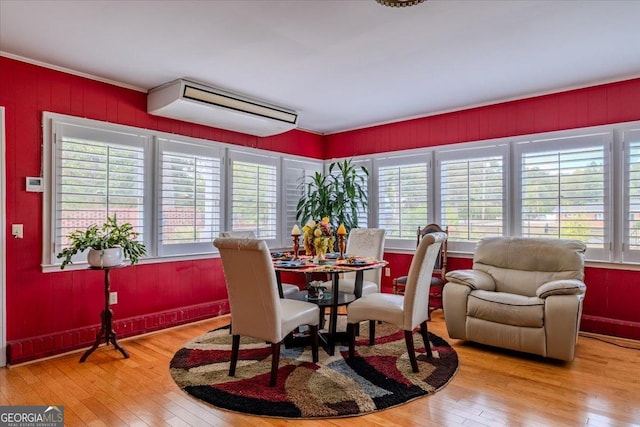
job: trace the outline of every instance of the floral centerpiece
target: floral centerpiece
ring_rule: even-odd
[[[318,223],[311,219],[302,229],[304,234],[303,239],[304,247],[307,255],[315,255],[318,260],[324,260],[325,256],[328,251],[333,249],[335,238],[333,234],[333,230],[328,218],[324,217]]]

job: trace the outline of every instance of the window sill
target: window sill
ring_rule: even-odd
[[[585,267],[603,269],[611,269],[631,271],[640,271],[640,263],[624,262],[626,263],[610,262],[587,260],[585,263]],[[448,251],[448,257],[453,258],[473,259],[473,253],[460,252]],[[416,250],[411,250],[395,248],[385,248],[385,253],[413,255]]]
[[[181,255],[177,255],[162,257],[147,257],[139,260],[138,265],[142,265],[160,263],[175,262],[219,258],[219,254],[215,251],[210,253]],[[72,271],[84,270],[88,268],[88,264],[85,262],[78,262],[67,265],[64,270],[61,270],[59,264],[42,265],[42,273],[50,273]],[[124,263],[128,265],[127,261]]]

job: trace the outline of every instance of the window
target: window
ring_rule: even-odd
[[[624,189],[623,193],[624,209],[624,222],[623,226],[624,230],[623,243],[623,261],[627,261],[640,262],[640,130],[637,129],[628,131],[624,133]]]
[[[436,198],[439,202],[441,226],[448,226],[450,244],[452,249],[463,249],[473,251],[476,242],[485,236],[503,236],[505,229],[506,200],[505,193],[505,169],[506,145],[501,146],[481,147],[469,149],[445,150],[436,153],[439,183],[439,189],[436,193]]]
[[[425,155],[414,155],[389,158],[377,160],[375,166],[378,185],[377,197],[378,201],[378,209],[377,213],[378,227],[386,229],[386,240],[395,247],[415,248],[417,228],[428,224],[429,218],[429,157]]]
[[[252,230],[273,248],[291,245],[289,232],[295,222],[295,206],[299,198],[296,188],[299,179],[323,168],[324,161],[309,159],[296,159],[248,148],[229,147],[225,144],[46,112],[43,119],[45,193],[43,198],[44,222],[42,261],[44,271],[58,271],[59,260],[55,256],[64,248],[66,236],[73,231],[104,222],[108,215],[116,215],[120,222],[131,222],[148,250],[143,262],[200,258],[215,252],[212,242],[222,230]],[[75,268],[84,268],[85,256],[78,254]],[[286,184],[286,197],[282,201],[280,186]]]
[[[282,240],[285,245],[291,240],[290,233],[295,224],[302,226],[298,221],[296,216],[297,204],[305,191],[305,184],[311,181],[312,175],[317,172],[322,173],[323,169],[323,165],[322,161],[306,161],[294,159],[283,159],[283,169],[284,209],[285,215],[283,227],[283,235]]]
[[[519,231],[522,236],[575,239],[585,242],[588,246],[588,251],[590,259],[608,260],[610,238],[608,229],[609,203],[607,192],[608,184],[608,149],[609,133],[534,141],[519,144],[520,182]]]
[[[77,229],[83,229],[93,224],[103,224],[108,216],[116,216],[119,222],[130,222],[140,234],[139,240],[146,242],[150,239],[145,228],[146,180],[145,163],[148,150],[148,137],[136,134],[92,128],[71,123],[57,122],[54,127],[53,184],[55,191],[52,195],[51,212],[52,223],[51,234],[52,241],[50,259],[55,260],[55,254],[67,246],[66,236]],[[77,259],[84,259],[86,255],[78,255]]]
[[[363,178],[361,185],[364,192],[367,193],[367,199],[368,205],[367,209],[363,210],[359,210],[357,215],[358,225],[359,228],[367,228],[369,223],[369,215],[370,207],[369,207],[372,202],[372,198],[369,191],[369,177],[371,173],[371,160],[355,160],[351,163],[356,167],[357,175]],[[369,176],[360,168],[365,167],[369,173]]]
[[[230,199],[231,217],[230,229],[234,231],[253,230],[257,237],[273,244],[277,238],[278,198],[278,182],[277,157],[236,151],[230,151],[231,169]]]
[[[219,236],[221,221],[221,165],[222,149],[214,148],[159,138],[158,143],[160,152],[159,171],[160,178],[159,201],[159,255],[167,255],[185,253],[202,253],[211,252],[213,239]]]
[[[640,263],[640,128],[634,123],[479,142],[385,154],[352,160],[355,166],[365,165],[371,174],[366,186],[369,198],[369,211],[358,216],[359,226],[386,228],[386,249],[415,249],[416,229],[433,221],[449,228],[451,249],[472,253],[476,241],[488,235],[507,235],[577,239],[587,243],[587,260]],[[69,232],[95,224],[102,224],[108,215],[133,224],[148,249],[144,261],[199,258],[215,252],[211,242],[223,230],[252,230],[272,248],[291,247],[290,230],[296,222],[295,209],[301,194],[300,181],[322,170],[326,161],[285,156],[270,152],[51,113],[43,113],[45,195],[43,199],[44,222],[42,260],[44,271],[58,271],[56,254],[62,250]],[[78,265],[85,261],[83,255],[77,256]],[[431,169],[431,158],[436,159],[435,169]]]

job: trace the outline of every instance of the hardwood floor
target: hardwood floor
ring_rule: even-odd
[[[625,348],[582,335],[579,339],[575,360],[571,363],[563,363],[448,339],[441,311],[436,311],[429,325],[430,331],[448,340],[459,354],[460,369],[449,385],[438,393],[395,408],[356,418],[317,420],[289,420],[240,415],[217,409],[191,398],[176,386],[168,372],[168,365],[175,352],[187,341],[207,331],[228,323],[230,317],[226,316],[120,342],[131,354],[131,359],[123,359],[120,353],[111,346],[101,346],[82,364],[78,363],[81,352],[11,368],[0,368],[0,405],[64,405],[67,426],[292,426],[468,426],[619,426],[640,425],[640,343],[621,340],[611,340],[636,349]]]

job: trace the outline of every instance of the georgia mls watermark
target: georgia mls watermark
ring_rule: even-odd
[[[64,427],[64,406],[0,406],[0,427]]]

